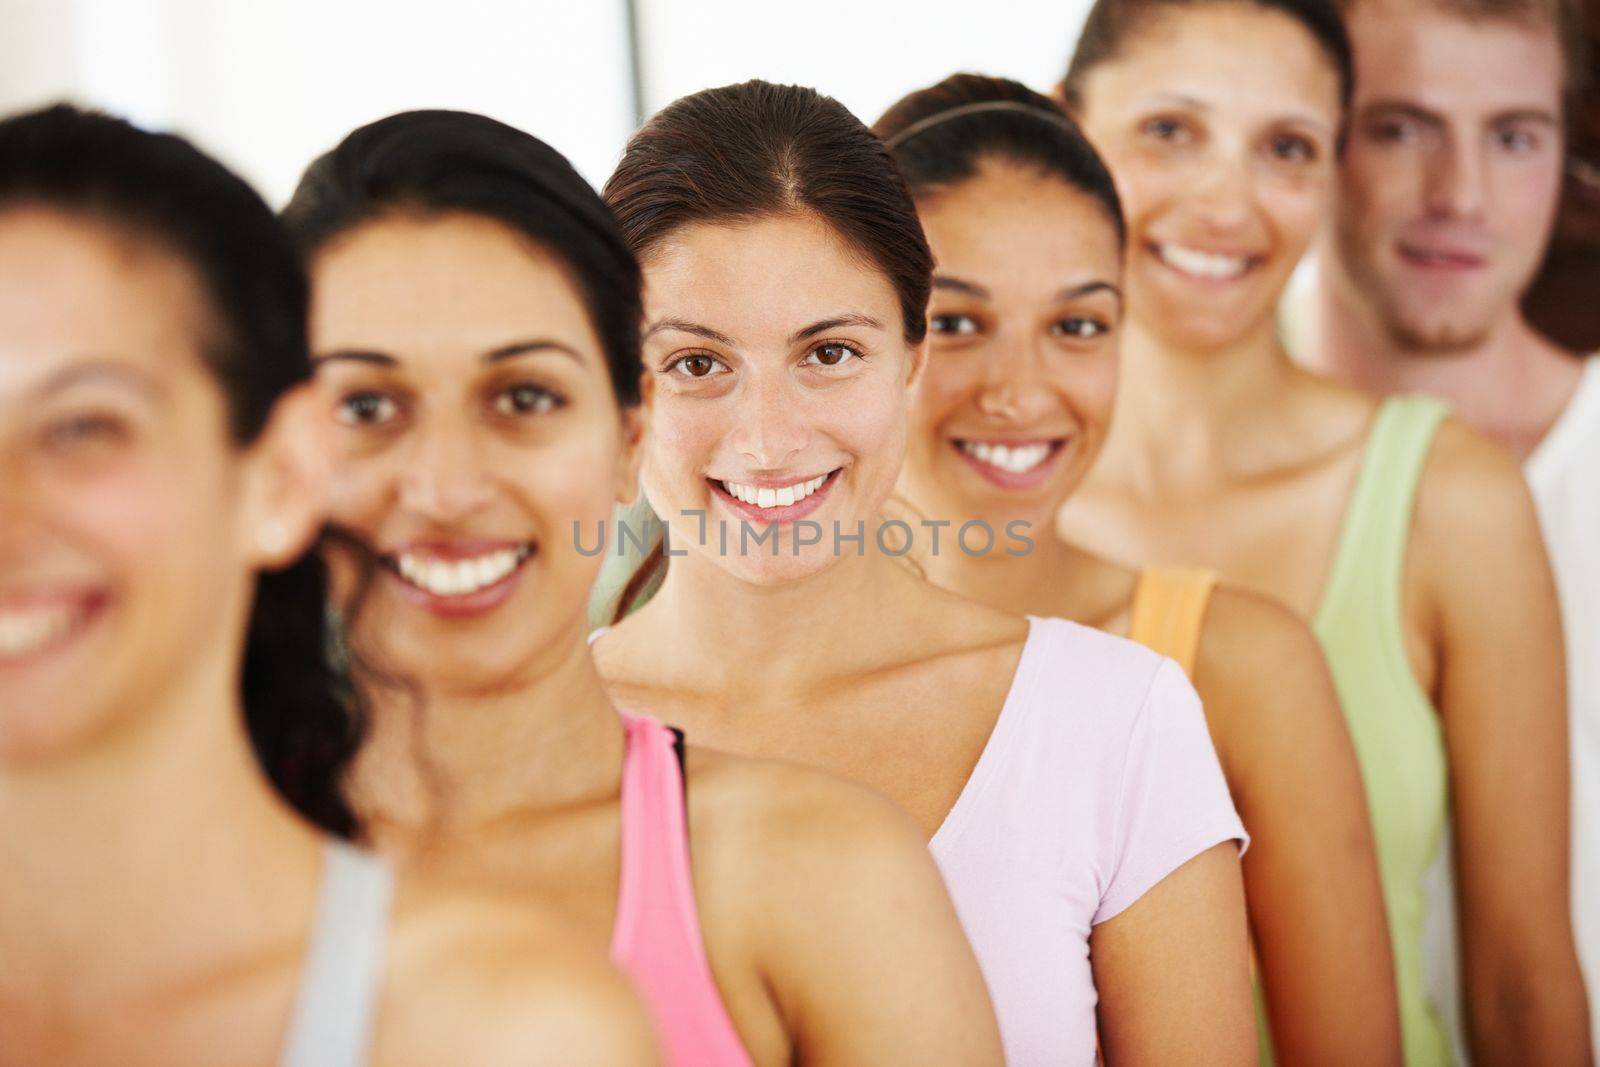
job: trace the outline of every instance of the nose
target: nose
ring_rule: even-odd
[[[1249,222],[1252,200],[1252,184],[1250,161],[1229,159],[1218,153],[1202,170],[1193,186],[1192,201],[1198,209],[1199,222],[1217,233],[1226,233],[1242,227]]]
[[[442,524],[454,523],[468,517],[487,505],[492,497],[492,486],[480,445],[472,428],[457,422],[442,422],[418,431],[411,448],[401,461],[407,465],[400,478],[400,505],[420,517]]]
[[[1431,154],[1426,174],[1426,206],[1431,215],[1446,218],[1473,218],[1482,213],[1488,190],[1486,154],[1465,145],[1458,139],[1448,139]]]
[[[739,403],[738,423],[730,444],[757,469],[778,470],[803,450],[809,438],[804,405],[784,373],[754,374],[748,379]]]
[[[1044,373],[1041,343],[1033,343],[1019,336],[998,338],[984,365],[985,371],[977,399],[977,407],[984,416],[1004,423],[1025,426],[1049,414],[1050,394]]]

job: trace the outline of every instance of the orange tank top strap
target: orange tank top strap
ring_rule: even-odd
[[[1207,570],[1153,567],[1143,570],[1139,575],[1131,609],[1129,638],[1177,662],[1192,679],[1196,661],[1204,618],[1211,595],[1217,583],[1217,573]]]

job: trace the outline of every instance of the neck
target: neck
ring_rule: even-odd
[[[1121,379],[1110,434],[1096,468],[1149,493],[1205,491],[1272,460],[1262,449],[1262,430],[1280,416],[1296,374],[1276,337],[1275,327],[1270,318],[1224,351],[1188,351],[1157,336],[1135,318],[1129,318],[1121,349]]]
[[[1024,554],[1013,556],[1000,549],[978,556],[955,550],[943,550],[936,556],[926,550],[917,557],[930,582],[968,599],[1017,615],[1056,613],[1045,609],[1053,590],[1072,587],[1080,567],[1080,555],[1055,533],[1053,519],[1048,516],[1032,521],[1027,533],[1033,544]],[[996,529],[1003,529],[1013,516],[989,524]],[[974,516],[965,516],[952,522],[954,528]],[[948,509],[939,514],[959,514]]]
[[[900,633],[905,627],[896,607],[910,590],[925,584],[905,561],[885,555],[874,548],[875,520],[868,522],[863,555],[848,544],[831,564],[801,579],[779,585],[756,585],[733,575],[696,551],[673,560],[659,592],[644,609],[654,631],[685,635],[684,669],[693,671],[693,687],[760,695],[764,701],[815,693],[820,679],[849,675],[870,668],[878,644],[871,637]],[[694,649],[717,649],[713,657],[695,656]],[[775,655],[773,650],[794,650],[792,655]]]
[[[0,770],[0,865],[6,886],[0,897],[0,997],[76,1016],[208,973],[220,962],[306,921],[314,888],[321,838],[280,803],[254,764],[237,695],[238,660],[220,652],[189,661],[187,675],[82,749],[41,764]]]
[[[487,688],[421,680],[413,693],[390,688],[369,692],[370,728],[352,775],[351,790],[363,819],[374,821],[379,838],[393,832],[413,847],[514,814],[609,798],[619,790],[624,740],[620,720],[603,687],[587,645],[586,623],[580,612],[553,643],[540,650],[507,681]]]
[[[1312,340],[1305,357],[1308,367],[1378,396],[1417,392],[1448,400],[1456,415],[1521,458],[1526,458],[1560,415],[1582,376],[1578,361],[1537,335],[1515,306],[1508,306],[1476,344],[1448,353],[1419,352],[1403,345],[1382,324],[1374,309],[1363,299],[1346,273],[1330,262],[1331,252],[1323,250],[1319,261]]]

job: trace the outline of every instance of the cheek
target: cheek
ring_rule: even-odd
[[[647,478],[654,479],[673,475],[698,480],[698,471],[707,464],[732,424],[732,411],[723,400],[690,399],[659,395],[647,416],[642,466]]]
[[[1562,174],[1561,160],[1553,152],[1535,161],[1507,167],[1508,172],[1500,185],[1505,191],[1504,198],[1516,220],[1514,234],[1543,245],[1545,221],[1553,218],[1559,205]]]
[[[1363,229],[1379,229],[1402,220],[1409,215],[1418,185],[1412,172],[1415,168],[1407,163],[1408,157],[1403,154],[1382,152],[1353,138],[1341,162],[1339,195],[1343,214]]]
[[[204,572],[203,561],[227,551],[233,531],[227,522],[228,508],[219,507],[219,479],[192,469],[167,469],[133,462],[89,479],[69,482],[53,503],[53,512],[64,517],[64,524],[127,582],[140,585],[157,583],[172,592],[186,581],[192,584],[210,583],[215,576]]]
[[[936,431],[940,425],[974,397],[980,382],[975,370],[982,355],[976,352],[946,353],[930,353],[927,366],[911,406],[911,424],[914,432]]]
[[[1329,181],[1324,176],[1299,182],[1269,187],[1262,192],[1260,203],[1291,255],[1290,267],[1309,246],[1325,218],[1328,210],[1331,190]]]

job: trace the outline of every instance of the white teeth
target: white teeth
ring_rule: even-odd
[[[1043,442],[1029,445],[1009,447],[1005,445],[973,441],[961,441],[957,444],[963,451],[982,462],[1014,474],[1023,474],[1035,468],[1050,455],[1052,447],[1051,443]]]
[[[461,596],[471,594],[498,583],[510,574],[532,551],[527,545],[514,549],[503,549],[470,559],[450,562],[426,558],[408,553],[399,553],[395,562],[397,571],[408,583],[440,596]]]
[[[804,482],[776,489],[725,481],[718,482],[727,493],[742,502],[763,508],[787,507],[804,500],[818,490],[827,479],[827,474]]]
[[[1247,258],[1206,252],[1179,245],[1167,244],[1156,244],[1157,255],[1168,265],[1188,274],[1207,279],[1228,280],[1242,275],[1250,264]]]
[[[0,608],[0,657],[18,657],[30,654],[59,639],[73,626],[81,610],[79,606],[72,604],[53,604],[48,606]]]

